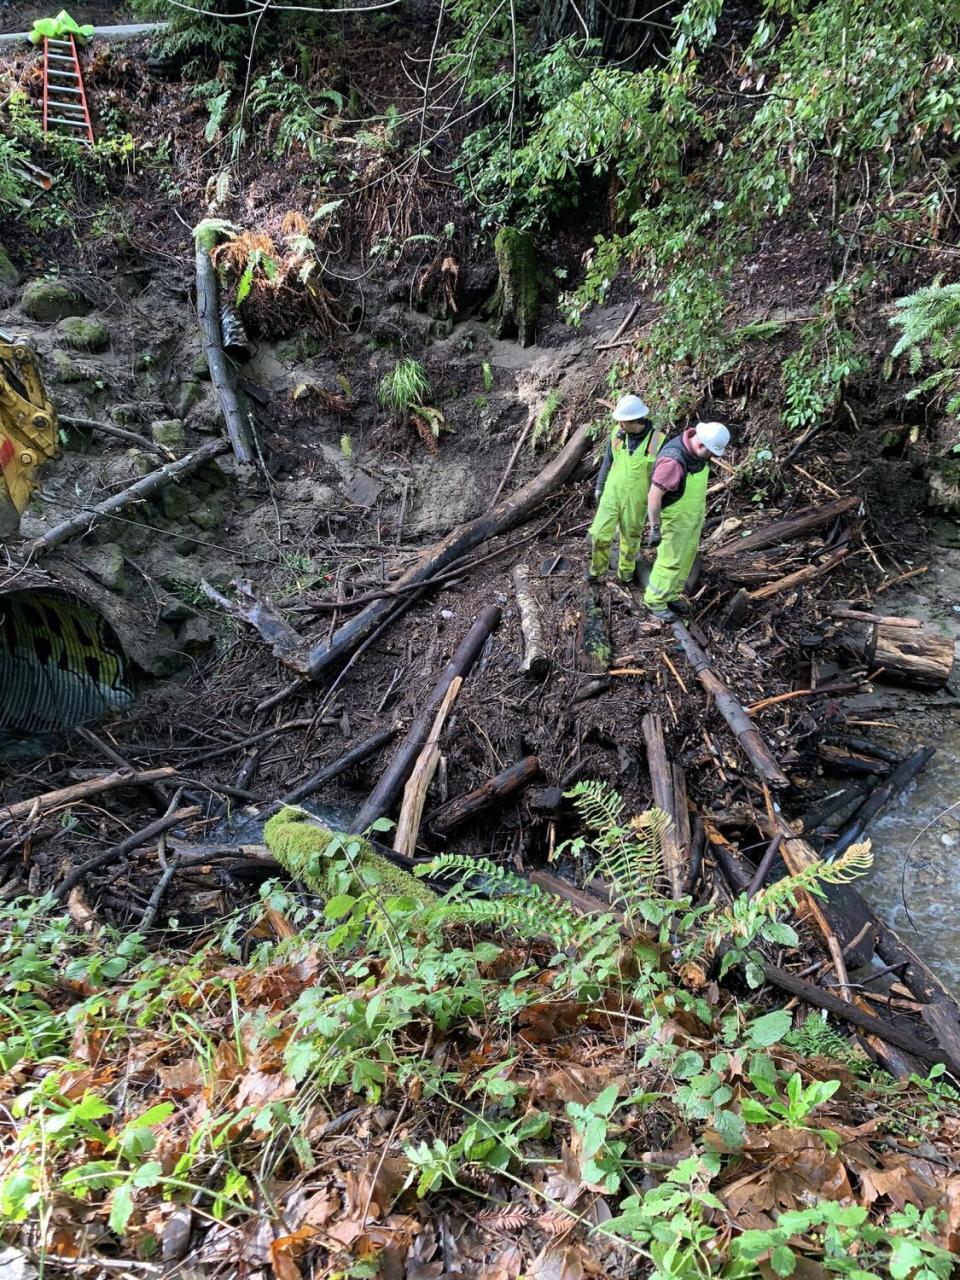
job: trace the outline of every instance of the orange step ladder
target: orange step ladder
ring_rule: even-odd
[[[72,34],[60,39],[43,39],[43,134],[75,139],[83,145],[93,146],[94,135],[76,45]]]

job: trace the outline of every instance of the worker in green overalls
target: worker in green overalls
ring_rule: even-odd
[[[644,604],[662,621],[674,621],[674,610],[685,613],[686,607],[680,598],[696,557],[705,516],[711,457],[721,458],[729,443],[729,431],[722,423],[701,422],[666,443],[659,452],[652,474],[647,504],[648,533],[647,545],[658,548],[656,558],[644,596]]]
[[[618,579],[625,584],[633,579],[645,521],[650,480],[657,452],[664,439],[663,434],[653,430],[647,405],[636,395],[627,395],[620,398],[612,413],[615,420],[595,489],[598,508],[589,530],[592,547],[588,578],[593,583],[599,582],[608,569],[612,540],[619,527]]]

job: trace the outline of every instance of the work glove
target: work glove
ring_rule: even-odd
[[[660,545],[662,539],[661,530],[659,525],[650,525],[646,539],[646,545],[649,547],[656,547]]]

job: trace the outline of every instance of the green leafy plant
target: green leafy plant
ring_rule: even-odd
[[[404,422],[413,409],[421,409],[432,396],[432,389],[425,369],[420,362],[409,358],[400,360],[381,378],[378,388],[378,398],[381,405],[390,411],[396,422]]]

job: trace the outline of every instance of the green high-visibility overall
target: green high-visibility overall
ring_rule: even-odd
[[[681,595],[697,554],[706,511],[706,500],[710,468],[706,465],[698,472],[686,474],[682,496],[661,508],[661,531],[662,537],[644,595],[644,604],[653,609],[662,610]]]
[[[664,441],[663,433],[651,429],[645,440],[630,453],[623,432],[615,425],[611,440],[613,459],[603,489],[596,514],[589,530],[592,546],[590,575],[599,578],[607,571],[613,538],[619,526],[619,546],[618,577],[625,582],[632,580],[645,522],[650,480],[657,453]]]

